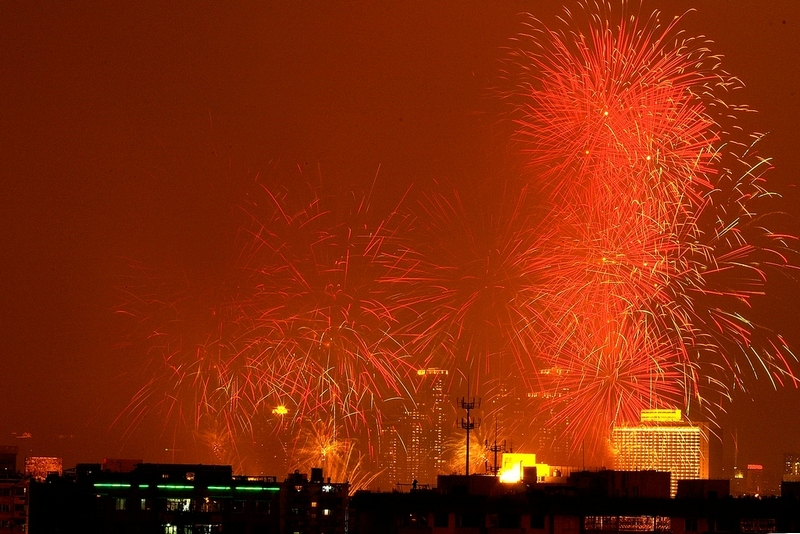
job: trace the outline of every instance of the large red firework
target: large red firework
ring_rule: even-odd
[[[795,385],[794,356],[780,337],[754,322],[751,307],[764,294],[771,275],[793,267],[790,238],[767,230],[762,212],[769,209],[768,162],[755,153],[755,140],[728,133],[739,108],[724,102],[738,81],[720,70],[708,42],[681,34],[679,17],[662,24],[658,12],[645,17],[626,4],[585,4],[580,12],[566,14],[554,29],[534,20],[514,42],[508,63],[517,142],[527,160],[523,179],[430,185],[416,204],[377,214],[368,196],[349,189],[267,182],[249,205],[228,270],[215,277],[146,275],[153,283],[127,291],[125,308],[147,340],[154,376],[130,405],[136,417],[155,403],[175,418],[186,419],[221,458],[235,457],[236,447],[264,429],[287,440],[316,428],[333,445],[368,446],[388,401],[408,407],[415,395],[407,376],[423,366],[441,367],[472,382],[468,391],[458,382],[459,394],[492,396],[495,408],[539,398],[549,426],[568,429],[572,443],[600,450],[613,425],[634,419],[642,408],[680,406],[693,417],[713,417],[719,400],[754,377]]]
[[[732,388],[744,386],[745,368],[763,369],[773,382],[794,381],[791,353],[779,336],[769,335],[746,317],[753,296],[763,294],[768,270],[789,268],[784,239],[755,224],[760,199],[766,196],[763,173],[768,166],[751,151],[740,150],[722,126],[721,110],[732,111],[721,98],[737,81],[717,69],[718,58],[709,53],[705,42],[685,37],[678,29],[679,17],[662,26],[657,12],[647,18],[618,5],[585,6],[583,13],[561,19],[562,29],[552,30],[535,21],[517,41],[511,55],[516,68],[517,133],[536,179],[530,183],[550,199],[560,267],[548,271],[551,290],[543,294],[548,318],[540,352],[545,367],[560,369],[546,410],[571,419],[575,442],[606,435],[614,423],[634,419],[640,407],[701,404],[710,390],[727,395]],[[690,412],[705,418],[714,414],[694,409]]]

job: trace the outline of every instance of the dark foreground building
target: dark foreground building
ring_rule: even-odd
[[[335,484],[323,480],[321,469],[313,469],[310,481],[305,474],[295,472],[279,483],[275,477],[232,476],[231,466],[141,463],[129,472],[114,472],[102,469],[100,464],[80,464],[74,471],[63,476],[52,476],[42,483],[32,482],[30,494],[29,532],[33,534],[80,533],[156,533],[161,534],[262,533],[345,534],[347,525],[348,484]]]
[[[333,484],[323,479],[321,469],[313,469],[310,478],[296,471],[280,482],[274,477],[233,476],[229,466],[139,464],[127,471],[105,469],[99,464],[83,464],[61,476],[50,476],[43,482],[29,481],[29,515],[14,528],[28,527],[30,533],[149,533],[168,534],[255,533],[280,534],[508,534],[735,533],[800,532],[800,483],[784,482],[784,496],[772,498],[731,498],[729,481],[707,480],[679,481],[676,498],[670,498],[670,474],[651,471],[620,471],[576,472],[556,483],[541,483],[535,475],[515,484],[504,484],[489,476],[439,476],[437,488],[385,493],[359,492],[348,500],[348,484]]]
[[[10,473],[3,472],[0,472],[0,534],[22,533],[27,531],[28,501],[29,480],[21,476]]]
[[[439,477],[439,490],[419,490],[406,493],[380,493],[358,492],[350,499],[350,534],[578,534],[651,533],[733,533],[800,532],[800,501],[789,497],[761,499],[729,497],[725,484],[695,485],[679,493],[691,497],[669,498],[670,478],[663,473],[601,471],[597,473],[583,473],[564,484],[502,484],[488,477],[468,477],[485,479],[478,483],[465,477]]]

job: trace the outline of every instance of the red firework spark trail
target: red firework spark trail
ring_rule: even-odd
[[[263,198],[251,205],[230,270],[210,281],[145,273],[146,285],[126,291],[126,309],[150,351],[154,376],[130,405],[134,420],[153,403],[191,426],[216,447],[235,446],[262,427],[298,432],[328,420],[331,442],[378,430],[384,401],[412,398],[407,375],[423,365],[441,366],[470,377],[482,395],[504,396],[513,378],[546,401],[541,408],[556,420],[569,419],[575,446],[585,438],[599,448],[614,422],[635,419],[640,408],[680,405],[701,418],[721,409],[710,398],[723,398],[755,378],[796,385],[793,355],[782,338],[753,322],[751,306],[774,274],[794,267],[793,237],[767,231],[764,208],[769,208],[768,161],[758,157],[749,138],[744,143],[721,127],[738,109],[723,100],[736,81],[719,69],[704,40],[686,38],[679,32],[680,17],[661,27],[657,13],[643,19],[607,6],[584,6],[585,16],[566,16],[555,31],[535,22],[511,52],[517,134],[533,177],[526,183],[435,184],[405,216],[399,207],[383,218],[371,212],[368,196],[309,187],[265,185]]]
[[[249,222],[243,226],[237,253],[228,271],[207,285],[143,271],[145,282],[125,291],[124,314],[138,322],[131,337],[145,339],[151,377],[127,409],[133,424],[148,411],[157,410],[171,424],[183,422],[200,437],[209,436],[214,445],[253,442],[257,429],[295,427],[307,420],[330,419],[345,432],[373,431],[379,427],[383,400],[409,396],[405,376],[413,369],[407,354],[393,336],[396,325],[390,291],[383,280],[396,254],[395,218],[374,221],[365,197],[325,195],[311,188],[289,192],[265,186],[265,202],[247,207]]]
[[[545,365],[565,370],[570,390],[566,407],[553,411],[576,422],[576,442],[594,429],[602,435],[616,421],[633,418],[638,407],[702,401],[710,389],[727,394],[732,387],[744,387],[745,365],[756,375],[761,367],[773,381],[794,380],[791,361],[794,357],[780,338],[769,334],[746,318],[752,296],[764,294],[767,270],[789,268],[786,244],[756,222],[767,164],[752,153],[736,154],[735,146],[713,117],[716,109],[730,110],[718,97],[736,81],[715,69],[717,61],[699,41],[685,38],[677,31],[678,18],[661,29],[657,12],[642,24],[636,15],[614,13],[609,5],[586,9],[589,28],[584,34],[575,30],[577,18],[561,20],[569,27],[556,32],[535,24],[511,55],[518,64],[518,137],[525,142],[530,165],[542,177],[531,184],[551,195],[557,240],[552,245],[566,262],[548,273],[547,283],[556,289],[544,295],[548,318],[540,352]],[[642,388],[648,376],[657,377],[655,390]],[[554,394],[550,405],[565,402]]]
[[[671,347],[662,340],[652,339],[636,325],[612,322],[604,324],[591,324],[575,325],[575,330],[557,357],[550,359],[554,367],[541,380],[547,396],[546,406],[554,408],[550,423],[568,421],[575,445],[588,439],[588,449],[603,449],[602,441],[616,421],[636,421],[642,408],[671,407],[683,400],[682,382],[687,373],[673,357]]]
[[[291,208],[292,199],[269,194],[272,204],[254,216],[253,249],[246,268],[251,271],[257,290],[252,296],[251,304],[262,312],[255,320],[255,337],[262,348],[261,359],[267,363],[265,382],[276,384],[275,401],[293,405],[296,415],[303,417],[320,411],[356,427],[383,398],[406,395],[405,376],[412,369],[407,355],[392,334],[396,328],[392,300],[382,282],[397,245],[393,220],[370,222],[367,199],[315,195],[310,202]],[[304,369],[307,376],[294,380],[284,369]],[[271,214],[264,218],[263,211]]]
[[[258,400],[263,394],[263,385],[256,380],[253,371],[257,363],[238,346],[246,331],[244,327],[248,311],[242,307],[239,293],[242,281],[234,276],[215,273],[212,280],[178,271],[170,274],[133,265],[135,273],[123,292],[124,301],[120,307],[121,313],[136,323],[131,328],[131,345],[147,351],[148,357],[143,369],[151,377],[131,401],[126,412],[132,426],[149,413],[156,412],[164,416],[172,426],[181,424],[201,436],[212,436],[215,450],[221,441],[234,448],[241,437],[252,432],[251,419],[258,409]]]
[[[708,115],[708,108],[716,103],[698,97],[732,84],[725,77],[697,63],[709,64],[717,60],[690,39],[680,40],[672,47],[670,37],[681,38],[674,31],[680,19],[675,19],[662,31],[657,24],[657,14],[640,26],[639,17],[621,18],[615,28],[611,19],[588,13],[592,24],[587,35],[570,30],[556,31],[533,27],[532,50],[517,50],[516,59],[530,71],[519,91],[529,99],[524,105],[525,116],[517,120],[520,139],[527,140],[531,166],[547,168],[546,175],[558,182],[554,192],[603,177],[606,187],[624,194],[629,183],[626,173],[606,173],[605,170],[627,169],[636,172],[657,166],[666,183],[680,186],[673,192],[682,195],[700,193],[711,186],[705,174],[713,173],[711,146],[717,139],[713,121]]]
[[[529,202],[523,191],[490,191],[478,186],[463,191],[441,187],[425,196],[418,205],[417,227],[413,239],[416,249],[407,251],[397,260],[394,270],[397,274],[393,283],[404,290],[404,305],[414,312],[414,319],[404,327],[414,354],[427,356],[431,365],[450,369],[452,378],[459,380],[469,377],[473,387],[487,395],[492,382],[500,380],[508,387],[508,376],[521,377],[523,381],[535,379],[535,362],[531,357],[533,325],[537,322],[542,273],[553,260],[540,255],[536,248],[547,234],[539,232],[526,206]]]

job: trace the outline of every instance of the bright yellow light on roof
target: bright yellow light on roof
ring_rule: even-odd
[[[502,457],[501,467],[499,473],[499,478],[502,483],[517,483],[524,479],[525,468],[536,468],[536,478],[539,479],[549,475],[549,466],[546,464],[536,463],[536,454],[526,453],[504,453]]]
[[[499,479],[501,483],[518,483],[521,479],[521,473],[519,469],[511,469],[507,471],[501,471],[499,474]]]

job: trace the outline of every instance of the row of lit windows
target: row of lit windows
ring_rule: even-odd
[[[170,512],[193,512],[213,513],[225,511],[228,507],[235,511],[240,511],[245,505],[245,501],[223,501],[214,499],[206,498],[194,500],[189,498],[170,498],[170,499],[155,501],[160,509]],[[118,511],[132,510],[131,505],[135,506],[138,501],[138,509],[143,511],[152,509],[153,504],[152,500],[142,499],[114,498],[114,509]],[[246,506],[251,506],[257,511],[264,513],[270,513],[270,502],[266,501],[255,501]]]
[[[222,525],[218,524],[205,524],[181,525],[182,526],[167,524],[162,525],[163,530],[163,534],[185,534],[189,533],[194,534],[210,534],[222,531]]]
[[[664,516],[588,516],[584,518],[584,527],[586,531],[640,532],[671,532],[671,518]]]

